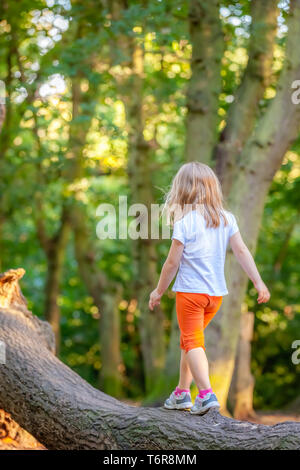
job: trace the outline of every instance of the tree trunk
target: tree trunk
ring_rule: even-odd
[[[60,293],[60,284],[62,268],[61,263],[57,261],[56,256],[54,258],[48,260],[47,274],[47,278],[45,286],[45,308],[44,312],[46,320],[50,323],[53,329],[55,335],[56,341],[56,353],[59,354],[61,336],[60,331],[60,309],[58,303],[58,297]]]
[[[44,314],[46,319],[51,325],[55,335],[57,354],[59,353],[60,343],[60,309],[58,303],[58,298],[60,293],[65,251],[69,236],[70,229],[69,216],[63,208],[59,227],[54,235],[50,237],[47,233],[44,222],[45,215],[43,209],[43,196],[39,190],[35,195],[35,221],[37,234],[40,244],[44,251],[47,259],[47,276],[44,290],[45,294],[45,301]]]
[[[300,107],[293,104],[291,83],[300,76],[300,60],[297,48],[300,38],[300,0],[294,0],[291,4],[286,52],[286,60],[278,84],[276,96],[269,105],[266,111],[257,122],[255,130],[250,136],[239,155],[238,161],[232,166],[228,167],[230,172],[234,167],[234,175],[228,196],[229,207],[236,216],[243,238],[253,255],[255,251],[266,196],[276,171],[280,166],[286,152],[299,134],[300,114]],[[226,263],[226,274],[229,294],[225,297],[220,311],[212,323],[208,337],[208,351],[211,362],[210,370],[212,383],[221,403],[221,408],[225,411],[229,388],[233,371],[239,332],[241,308],[247,285],[247,278],[230,251]]]
[[[221,91],[221,79],[220,70],[224,47],[224,41],[221,22],[219,16],[220,1],[216,0],[211,0],[208,2],[201,0],[191,0],[190,5],[189,20],[192,49],[191,67],[192,73],[189,84],[187,94],[187,106],[188,110],[187,123],[186,146],[186,159],[189,161],[198,160],[209,165],[217,138],[217,126],[219,119],[218,113],[219,99],[219,95]]]
[[[229,400],[232,405],[234,410],[233,413],[234,418],[244,420],[255,415],[253,408],[253,400],[254,378],[251,372],[251,342],[253,338],[254,320],[254,314],[251,312],[245,312],[241,317],[240,335],[235,364],[235,368],[231,384],[229,396]]]
[[[128,135],[128,175],[131,194],[130,204],[145,204],[150,215],[151,205],[154,201],[153,188],[153,152],[156,146],[156,142],[149,142],[144,139],[145,118],[144,113],[144,54],[143,47],[136,39],[124,34],[120,34],[112,38],[111,47],[112,63],[116,62],[126,67],[127,71],[117,79],[117,84],[121,98],[124,104],[126,119],[126,128]],[[155,288],[157,280],[157,264],[156,241],[149,236],[147,240],[141,238],[132,241],[132,249],[134,269],[134,276],[133,289],[137,302],[138,313],[140,318],[139,327],[144,368],[145,386],[146,392],[151,393],[159,382],[165,362],[164,314],[159,307],[153,315],[148,306],[149,293]],[[129,6],[127,1],[110,0],[108,3],[112,19],[114,22],[123,21],[123,16]],[[148,222],[148,236],[150,231],[150,216]],[[142,5],[147,6],[147,0]]]
[[[1,385],[0,392],[0,406],[5,408],[20,425],[34,436],[49,449],[125,449],[170,450],[223,449],[298,449],[300,445],[300,423],[287,422],[271,426],[259,425],[237,421],[221,416],[216,410],[212,410],[203,417],[189,415],[189,413],[164,410],[157,408],[137,408],[122,403],[95,389],[60,361],[49,349],[53,350],[53,337],[47,323],[40,320],[27,310],[26,302],[19,289],[18,279],[24,274],[24,270],[11,270],[0,277],[0,340],[5,342],[7,353],[7,364],[0,368]]]
[[[45,177],[41,164],[37,163],[36,176],[39,188],[34,195],[35,208],[34,215],[37,237],[46,256],[47,260],[47,272],[44,290],[45,299],[44,314],[45,318],[51,325],[55,334],[56,348],[56,353],[59,354],[61,337],[60,326],[60,309],[58,303],[58,298],[60,294],[66,246],[67,246],[70,230],[70,224],[68,211],[65,207],[61,207],[60,225],[53,234],[49,235],[47,231],[45,222],[46,218],[46,211],[44,208],[44,197],[43,190],[46,184]],[[39,160],[42,160],[44,153],[42,140],[39,135],[37,117],[35,114],[33,133],[36,140],[37,153]]]
[[[117,291],[111,290],[106,291],[104,298],[104,308],[105,314],[101,314],[100,325],[101,362],[100,388],[106,393],[115,397],[120,397],[122,390],[122,360],[120,350],[121,338],[119,305],[121,298],[121,287]]]
[[[145,384],[146,392],[151,392],[159,380],[164,366],[165,358],[164,315],[159,307],[155,313],[150,311],[148,305],[149,293],[155,288],[157,280],[157,264],[156,241],[151,238],[150,231],[150,223],[151,205],[154,201],[152,176],[151,147],[149,142],[145,141],[143,133],[145,120],[143,110],[143,76],[144,60],[142,48],[134,44],[132,55],[132,76],[122,88],[128,128],[128,172],[131,191],[131,203],[144,204],[148,210],[148,239],[140,238],[132,241],[135,273],[134,289],[138,304],[138,309],[140,317],[140,325],[141,345],[144,363]],[[141,223],[147,223],[144,219]]]
[[[74,206],[72,213],[72,223],[74,231],[75,253],[80,275],[89,293],[92,296],[100,315],[99,329],[101,350],[101,358],[102,366],[100,372],[100,382],[103,390],[108,393],[114,396],[120,396],[122,387],[122,372],[121,374],[122,360],[120,346],[121,341],[119,303],[121,292],[121,286],[115,283],[109,282],[104,274],[98,268],[95,258],[95,248],[90,242],[90,233],[86,214],[81,207]]]
[[[174,302],[171,321],[171,328],[169,344],[168,344],[165,364],[162,372],[153,391],[146,397],[145,404],[156,405],[162,405],[166,398],[170,393],[178,384],[179,376],[179,367],[181,354],[180,343],[180,332],[177,319],[176,307],[176,303]]]
[[[121,395],[122,377],[121,371],[122,363],[120,348],[120,322],[118,306],[118,296],[120,292],[120,286],[108,282],[104,273],[100,272],[95,257],[97,249],[90,235],[90,229],[85,207],[80,199],[81,188],[76,189],[76,185],[85,175],[85,160],[83,152],[86,144],[86,138],[89,131],[97,100],[98,87],[92,81],[87,92],[82,91],[81,83],[83,72],[78,70],[76,76],[72,78],[72,120],[70,125],[69,148],[69,160],[65,169],[65,177],[68,182],[75,182],[75,188],[66,205],[69,214],[74,235],[75,253],[80,275],[95,303],[100,315],[100,336],[102,363],[100,374],[100,380],[104,390],[115,396]],[[77,35],[82,34],[79,24]]]
[[[0,410],[0,450],[39,450],[43,450],[44,448],[36,439],[23,429],[12,419],[10,415],[3,410]]]
[[[249,56],[247,66],[240,85],[237,90],[232,104],[229,109],[226,119],[226,125],[223,131],[215,151],[216,165],[216,169],[221,182],[224,195],[227,196],[230,190],[235,175],[238,168],[236,164],[238,157],[242,151],[246,141],[252,133],[255,125],[258,113],[260,100],[262,99],[266,88],[269,84],[271,80],[273,57],[273,53],[276,37],[278,10],[277,6],[278,0],[266,0],[262,3],[261,0],[253,0],[251,3],[251,12],[252,18],[251,31],[251,35],[248,54]]]
[[[63,271],[65,252],[69,236],[70,228],[68,220],[62,218],[61,227],[56,236],[51,240],[49,242],[47,253],[48,262],[47,271],[47,278],[45,288],[45,312],[44,312],[46,320],[51,324],[55,335],[56,345],[56,353],[59,354],[60,344],[60,309],[58,303],[58,299],[61,289],[61,282]]]

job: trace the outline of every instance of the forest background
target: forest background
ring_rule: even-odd
[[[0,153],[0,255],[1,271],[17,267],[26,268],[22,288],[32,311],[52,324],[57,338],[57,353],[62,360],[93,385],[112,395],[136,402],[159,403],[176,383],[179,351],[173,293],[169,292],[162,300],[161,308],[153,314],[147,308],[148,296],[155,284],[169,247],[169,240],[98,239],[96,208],[102,203],[118,204],[119,195],[127,196],[130,203],[162,203],[173,176],[183,162],[193,160],[203,161],[214,167],[222,183],[227,206],[236,214],[242,235],[253,253],[263,278],[272,293],[267,305],[257,305],[255,288],[245,278],[230,254],[227,264],[227,279],[231,293],[208,331],[208,352],[212,367],[212,379],[223,406],[233,410],[237,395],[227,402],[238,350],[241,320],[248,311],[254,314],[251,363],[244,357],[255,380],[253,400],[255,409],[277,409],[299,400],[299,365],[292,361],[293,342],[300,339],[299,263],[300,259],[299,201],[300,173],[299,106],[292,101],[294,81],[300,78],[300,1],[184,1],[172,0],[114,1],[22,0],[4,1],[0,5],[0,78],[2,86]],[[246,393],[252,395],[251,380]]]

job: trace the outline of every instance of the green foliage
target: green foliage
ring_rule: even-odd
[[[256,407],[279,408],[295,399],[295,390],[299,390],[299,376],[300,366],[292,363],[292,355],[294,351],[292,344],[295,339],[299,339],[300,325],[300,312],[299,291],[300,277],[299,268],[300,258],[299,245],[300,241],[299,222],[299,167],[298,144],[296,143],[294,152],[289,152],[281,169],[277,174],[269,194],[264,214],[264,221],[261,231],[256,258],[263,277],[271,292],[271,299],[267,306],[258,306],[255,301],[255,293],[253,288],[249,288],[249,297],[248,301],[249,309],[254,311],[256,315],[253,349],[252,367],[256,381],[254,403]]]
[[[119,306],[121,321],[121,352],[124,365],[123,384],[125,397],[139,400],[143,395],[143,375],[135,296],[132,288],[133,268],[131,248],[128,240],[97,240],[95,208],[104,201],[117,205],[119,195],[129,195],[127,172],[128,135],[119,83],[132,65],[121,46],[123,41],[130,39],[141,45],[145,59],[143,91],[146,122],[143,137],[154,145],[151,154],[153,165],[152,177],[156,201],[161,203],[172,177],[184,159],[185,119],[185,93],[190,74],[189,59],[192,52],[187,27],[188,1],[153,1],[144,6],[141,2],[128,1],[128,8],[119,20],[112,20],[110,12],[95,0],[85,2],[73,1],[71,7],[63,1],[22,0],[1,5],[0,40],[0,79],[5,81],[8,95],[7,106],[8,117],[0,139],[0,229],[1,270],[23,266],[27,273],[21,285],[33,312],[43,318],[45,297],[44,290],[47,271],[47,259],[38,239],[36,223],[38,217],[42,217],[48,236],[55,234],[59,226],[62,208],[76,197],[88,215],[89,231],[99,273],[104,271],[109,281],[117,281],[123,286],[123,297]],[[248,308],[256,313],[252,368],[256,379],[255,406],[262,408],[281,407],[293,399],[299,387],[299,367],[291,363],[291,344],[300,328],[299,279],[300,234],[299,229],[299,141],[277,175],[267,199],[256,257],[264,279],[271,289],[272,297],[268,306],[257,306],[253,287],[249,287],[247,298]],[[101,314],[88,294],[79,272],[71,239],[68,244],[59,299],[62,335],[60,358],[96,387],[101,369],[101,345],[99,341],[99,319]],[[219,110],[221,131],[231,99],[246,64],[250,22],[249,1],[235,2],[223,1],[221,11],[226,49],[222,64],[223,87]],[[71,158],[69,144],[71,125],[76,129],[75,138],[82,129],[88,128],[83,154],[83,174],[72,182],[67,175]],[[161,301],[165,314],[166,341],[169,341],[171,313],[174,299],[171,293]],[[78,116],[72,120],[73,104],[72,86],[74,79],[78,81],[83,98]],[[168,252],[169,241],[161,241],[157,246],[159,256],[158,273]],[[278,37],[277,51],[280,55],[285,38],[284,33]],[[43,203],[40,215],[37,202],[40,198]],[[287,15],[282,5],[282,25]],[[265,97],[261,104],[263,108],[270,97]],[[112,42],[114,54],[110,54]]]

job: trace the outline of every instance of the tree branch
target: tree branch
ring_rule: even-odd
[[[277,274],[281,271],[283,264],[286,258],[288,253],[289,245],[291,239],[295,228],[299,222],[300,210],[300,208],[298,208],[296,216],[293,219],[288,226],[286,231],[285,232],[283,242],[280,246],[274,262],[273,265],[273,271],[276,275]]]
[[[292,102],[292,84],[300,75],[300,56],[298,52],[298,45],[300,41],[300,0],[292,0],[290,8],[289,28],[285,56],[285,63],[277,87],[277,94],[270,104],[265,113],[258,122],[255,132],[249,139],[243,150],[239,160],[238,171],[245,175],[255,171],[258,177],[258,181],[268,184],[272,181],[275,173],[279,167],[286,152],[298,136],[300,128],[300,106]],[[230,193],[234,191],[234,184]]]
[[[212,0],[208,2],[201,0],[192,0],[190,5],[189,21],[192,46],[191,70],[192,74],[187,93],[187,106],[188,110],[187,123],[186,148],[186,156],[187,160],[198,160],[203,162],[209,164],[211,160],[213,151],[217,139],[218,107],[219,94],[221,89],[221,77],[220,73],[221,61],[223,55],[224,41],[221,22],[219,18],[220,1],[216,0]]]
[[[138,408],[122,403],[95,389],[55,357],[48,342],[49,327],[25,308],[23,302],[18,303],[18,297],[4,307],[0,306],[0,340],[6,344],[7,365],[0,365],[1,386],[0,391],[0,406],[10,413],[15,420],[49,449],[156,449],[298,449],[300,445],[300,423],[287,422],[272,426],[256,425],[223,417],[216,410],[212,410],[202,417],[191,415],[185,412],[170,411],[159,408]],[[18,281],[5,272],[6,283]]]
[[[254,0],[251,2],[252,14],[252,20],[251,35],[248,54],[249,56],[248,63],[244,73],[242,81],[236,92],[234,102],[230,107],[228,113],[226,126],[222,133],[220,141],[215,151],[216,165],[216,170],[221,181],[224,194],[227,195],[234,177],[234,167],[239,154],[240,154],[246,141],[253,131],[258,111],[259,102],[263,97],[265,89],[270,82],[273,58],[273,51],[277,28],[277,22],[278,10],[277,6],[278,0],[267,0],[263,2],[260,0]]]

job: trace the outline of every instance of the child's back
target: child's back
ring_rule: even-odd
[[[203,293],[215,296],[222,296],[228,294],[224,273],[224,267],[227,245],[230,238],[233,235],[239,230],[234,215],[227,211],[224,211],[225,216],[228,223],[226,225],[223,217],[220,217],[220,224],[217,228],[212,227],[208,227],[203,215],[197,210],[192,210],[174,224],[174,229],[172,238],[181,242],[184,246],[179,269],[176,280],[173,287],[173,291]]]

